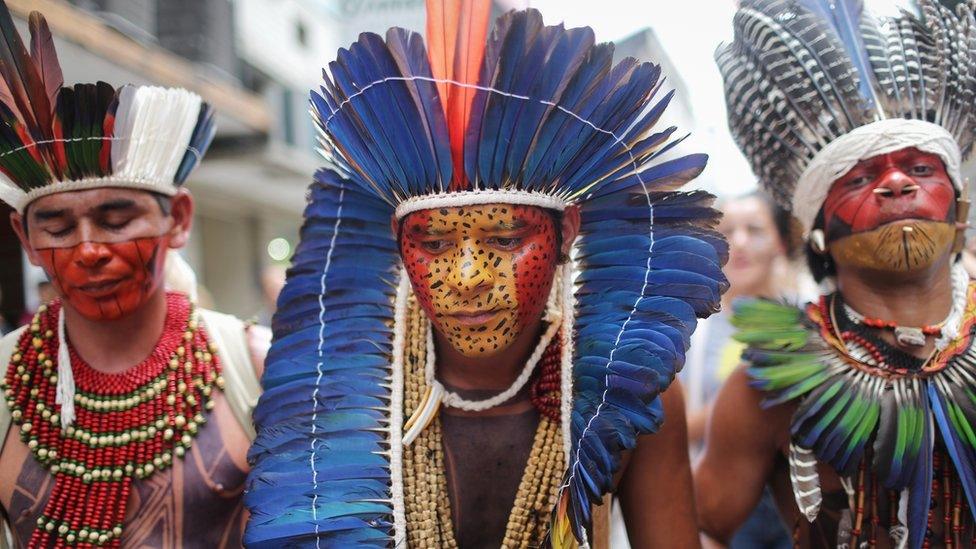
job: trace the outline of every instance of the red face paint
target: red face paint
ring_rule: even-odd
[[[148,237],[113,243],[83,242],[70,247],[37,249],[37,254],[45,271],[60,294],[80,314],[92,320],[115,320],[131,314],[144,304],[161,283],[167,247],[166,237]]]
[[[401,255],[419,303],[440,333],[445,336],[458,351],[469,356],[487,356],[506,349],[524,328],[540,318],[547,302],[559,256],[555,224],[545,210],[534,206],[491,205],[425,210],[407,216],[403,221]]]
[[[860,162],[832,185],[823,205],[824,232],[828,243],[853,234],[870,231],[891,222],[912,219],[952,223],[955,219],[955,189],[939,156],[912,148],[908,148],[876,156]]]

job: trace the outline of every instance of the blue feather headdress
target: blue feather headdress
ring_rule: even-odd
[[[976,23],[971,0],[960,4],[955,14],[935,0],[919,0],[920,14],[903,11],[897,17],[875,18],[859,0],[743,0],[734,18],[735,40],[717,51],[716,58],[724,78],[730,130],[765,188],[785,207],[790,208],[807,230],[811,229],[830,185],[860,160],[911,146],[940,155],[957,190],[963,190],[960,162],[971,152],[976,135]]]
[[[575,537],[582,540],[591,522],[591,508],[609,491],[623,451],[635,447],[638,435],[655,432],[663,419],[658,397],[681,367],[696,320],[715,312],[727,283],[720,269],[727,256],[725,241],[712,229],[718,218],[707,193],[676,190],[702,171],[707,157],[697,154],[661,162],[661,155],[675,145],[674,128],[652,131],[673,94],[661,94],[661,68],[628,58],[613,66],[611,44],[595,44],[591,29],[544,26],[540,13],[530,10],[503,15],[486,41],[462,44],[455,53],[468,55],[449,70],[427,51],[421,36],[395,27],[385,37],[367,33],[329,65],[322,90],[310,96],[329,166],[316,174],[298,248],[274,320],[275,340],[267,360],[263,394],[254,415],[258,436],[252,448],[246,503],[252,514],[245,541],[255,547],[312,544],[331,546],[389,546],[399,536],[393,492],[398,474],[391,459],[401,425],[395,425],[397,380],[392,379],[394,301],[401,262],[390,219],[433,204],[520,203],[560,209],[572,203],[581,207],[582,226],[577,248],[575,335],[571,416],[563,419],[572,434],[561,498]]]

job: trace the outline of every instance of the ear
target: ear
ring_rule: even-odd
[[[578,235],[580,230],[581,220],[580,207],[577,205],[570,205],[563,212],[561,229],[562,233],[562,248],[560,252],[562,256],[568,256]]]
[[[16,212],[11,212],[9,217],[12,228],[18,238],[32,265],[41,266],[35,250],[30,243],[28,236],[25,232],[24,225],[24,216]]]
[[[172,249],[178,249],[184,247],[189,239],[189,235],[192,225],[194,206],[192,197],[188,191],[184,189],[180,189],[177,194],[171,198],[170,207],[170,215],[174,221],[172,226],[168,233],[169,239],[169,247]]]
[[[399,234],[400,222],[395,216],[391,216],[390,224],[392,233],[395,239]]]

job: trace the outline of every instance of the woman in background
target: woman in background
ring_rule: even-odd
[[[795,267],[791,261],[794,249],[790,214],[774,204],[770,198],[759,190],[745,195],[729,199],[719,206],[724,214],[718,229],[729,241],[729,261],[724,269],[731,286],[723,298],[722,311],[701,323],[694,335],[685,367],[679,375],[686,389],[687,416],[690,450],[694,459],[701,450],[707,421],[711,411],[713,401],[725,379],[739,364],[744,345],[732,339],[735,330],[730,322],[732,301],[742,297],[758,297],[794,300],[802,293],[801,282],[810,280],[804,271]],[[730,544],[733,549],[785,549],[792,546],[789,534],[783,526],[768,496],[762,499],[756,509]]]

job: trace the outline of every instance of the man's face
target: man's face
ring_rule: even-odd
[[[58,293],[80,314],[92,320],[115,320],[126,316],[137,310],[159,287],[162,277],[164,262],[174,231],[174,218],[165,214],[156,198],[148,192],[124,189],[105,188],[83,191],[58,193],[42,197],[31,203],[25,213],[28,232],[24,234],[19,217],[13,221],[32,262],[44,269]]]
[[[560,254],[556,232],[560,230],[546,211],[538,207],[501,204],[424,210],[410,214],[402,220],[401,253],[418,301],[438,331],[463,355],[477,357],[491,356],[506,349],[524,328],[539,320],[545,308]]]
[[[729,260],[725,267],[725,271],[731,285],[737,295],[753,296],[765,289],[766,283],[773,275],[773,269],[776,259],[785,254],[785,247],[779,235],[770,209],[761,198],[753,196],[731,200],[722,206],[723,216],[718,227],[729,243]]]
[[[823,205],[823,219],[826,240],[838,265],[854,263],[859,266],[881,270],[910,271],[926,268],[937,258],[950,250],[955,234],[955,190],[942,161],[937,155],[920,151],[914,148],[907,148],[863,160],[833,184]]]

